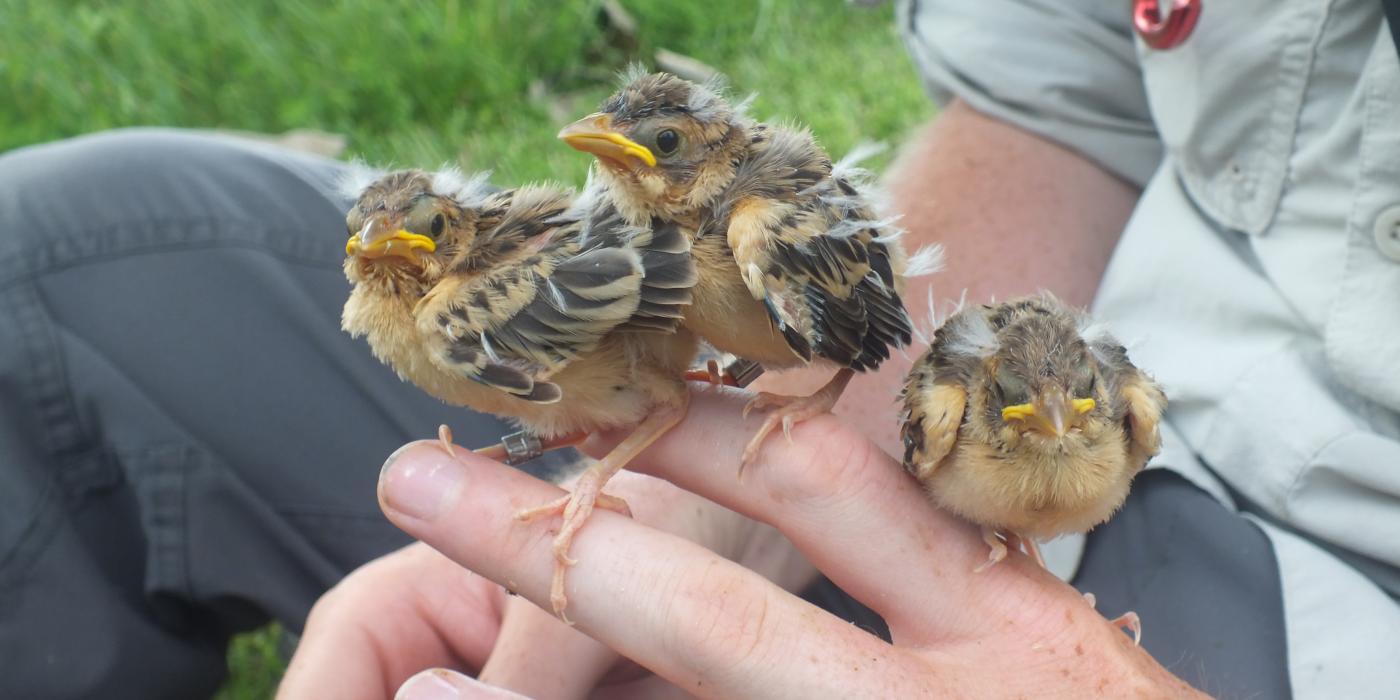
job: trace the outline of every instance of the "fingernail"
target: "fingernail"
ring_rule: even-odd
[[[433,669],[416,674],[404,683],[396,694],[395,700],[443,700],[467,698],[492,698],[500,700],[529,700],[526,697],[510,691],[486,685],[466,676],[444,669]]]
[[[426,443],[411,443],[399,449],[388,458],[382,467],[379,488],[384,505],[401,514],[421,520],[432,521],[459,497],[466,475],[465,467],[434,444]]]

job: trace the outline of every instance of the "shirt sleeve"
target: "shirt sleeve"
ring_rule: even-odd
[[[1131,29],[1131,4],[1123,0],[979,0],[903,0],[899,14],[900,31],[931,96],[941,105],[958,96],[975,109],[1071,148],[1142,188],[1160,162],[1162,149],[1152,121]]]

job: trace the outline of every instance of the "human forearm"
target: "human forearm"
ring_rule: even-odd
[[[957,100],[909,143],[887,178],[910,248],[935,241],[944,245],[946,270],[929,279],[939,297],[956,299],[965,288],[969,302],[999,298],[1046,289],[1075,305],[1087,305],[1095,292],[1110,255],[1140,193],[1086,157],[1046,139],[976,111]],[[926,297],[918,280],[906,298],[910,306],[922,310]]]

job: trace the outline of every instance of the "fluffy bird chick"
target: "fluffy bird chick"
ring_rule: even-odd
[[[935,504],[980,525],[991,552],[979,572],[1005,558],[1007,550],[998,533],[1014,546],[1019,540],[1043,566],[1035,541],[1088,530],[1108,519],[1124,502],[1133,478],[1159,449],[1159,422],[1167,403],[1164,393],[1152,379],[1130,362],[1125,349],[1083,315],[1045,294],[991,305],[961,309],[937,329],[931,347],[913,366],[903,389],[905,467],[923,484]],[[1130,613],[1119,620],[1137,630],[1135,614]]]
[[[684,323],[715,348],[775,369],[807,365],[816,360],[839,368],[833,380],[812,396],[794,397],[760,394],[745,408],[775,407],[745,451],[741,467],[754,459],[765,437],[780,424],[786,434],[794,423],[830,410],[855,372],[873,369],[889,356],[889,347],[909,343],[912,325],[898,293],[904,276],[934,269],[939,250],[927,249],[912,266],[897,242],[899,230],[877,217],[853,164],[834,164],[805,129],[755,123],[724,99],[717,87],[695,84],[666,73],[635,74],[594,113],[565,128],[558,136],[570,146],[598,157],[596,172],[612,203],[629,223],[644,226],[675,222],[697,233],[692,250],[700,278]]]
[[[551,601],[560,616],[567,604],[562,585],[571,539],[597,505],[625,510],[625,504],[602,495],[602,485],[640,451],[683,418],[689,398],[682,376],[697,351],[696,338],[678,325],[696,278],[688,237],[674,227],[637,228],[593,213],[598,209],[586,195],[575,202],[568,191],[536,186],[492,194],[481,178],[466,180],[452,170],[436,174],[407,170],[390,174],[367,186],[347,216],[349,238],[344,272],[354,287],[343,311],[342,327],[352,335],[366,337],[375,355],[407,379],[443,401],[510,418],[540,438],[636,426],[617,448],[585,472],[568,498],[519,514],[524,520],[562,513],[563,523],[554,544],[557,562]]]

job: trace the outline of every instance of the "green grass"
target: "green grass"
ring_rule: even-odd
[[[106,128],[144,124],[232,128],[273,132],[307,126],[347,135],[350,153],[376,163],[434,166],[455,158],[471,168],[493,169],[504,184],[546,179],[580,182],[588,161],[553,139],[564,114],[585,114],[610,91],[614,73],[633,59],[647,60],[659,46],[697,58],[729,74],[737,92],[757,91],[756,116],[800,118],[837,154],[863,139],[894,140],[930,110],[894,32],[890,12],[854,9],[839,0],[709,0],[691,3],[647,0],[624,1],[639,23],[640,47],[629,53],[608,44],[595,2],[541,0],[391,3],[357,0],[336,3],[166,0],[103,2],[0,0],[0,150]]]
[[[273,697],[278,682],[285,670],[286,663],[281,654],[281,627],[276,624],[270,624],[258,630],[236,637],[228,652],[227,659],[231,675],[228,681],[216,696],[216,700],[250,700]]]
[[[161,125],[278,132],[313,127],[348,136],[350,154],[378,164],[433,167],[455,160],[472,169],[492,169],[501,185],[546,179],[580,184],[589,159],[560,145],[553,136],[564,122],[588,112],[613,88],[613,76],[631,60],[646,62],[662,47],[699,59],[729,75],[737,93],[759,92],[753,115],[803,121],[837,156],[861,140],[896,142],[932,112],[898,39],[889,8],[873,11],[852,8],[841,0],[622,0],[639,24],[638,45],[628,50],[612,45],[598,22],[598,3],[584,0],[389,2],[367,0],[315,3],[304,0],[112,0],[105,2],[0,0],[0,150],[118,126]],[[281,671],[275,628],[239,638],[228,657],[234,674],[222,698],[268,697]]]

